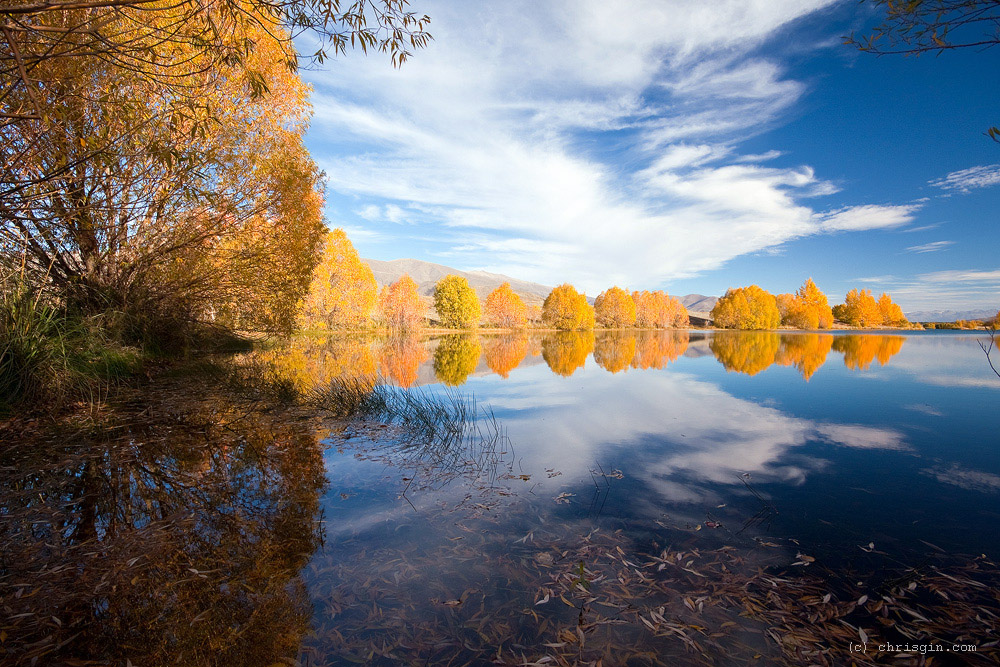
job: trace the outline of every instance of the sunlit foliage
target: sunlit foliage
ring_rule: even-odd
[[[402,336],[394,336],[382,342],[379,352],[379,365],[381,377],[389,379],[399,387],[408,388],[412,386],[418,378],[420,365],[428,359],[428,352],[420,340],[414,337]]]
[[[793,366],[801,372],[804,379],[808,381],[812,376],[824,363],[833,344],[834,338],[831,334],[781,334],[780,347],[775,360],[776,365]]]
[[[487,296],[484,309],[485,318],[488,323],[494,326],[506,328],[517,328],[524,327],[528,318],[527,308],[520,296],[513,291],[508,282],[504,282]]]
[[[542,319],[546,325],[563,330],[585,330],[592,329],[595,325],[595,317],[594,310],[587,301],[585,295],[578,293],[572,285],[565,283],[553,289],[544,301],[542,311]]]
[[[504,378],[509,377],[509,373],[521,363],[527,355],[529,346],[528,335],[521,333],[485,338],[483,344],[485,361],[492,371]]]
[[[885,326],[905,326],[909,324],[899,305],[893,302],[890,296],[886,293],[883,293],[877,301],[877,305],[881,318],[881,324]]]
[[[672,331],[670,332],[639,332],[637,339],[637,349],[632,361],[632,367],[642,369],[660,369],[675,360],[687,350],[689,343],[689,333],[685,331]]]
[[[780,314],[778,310],[775,297],[755,284],[751,286],[731,289],[717,302],[711,313],[712,318],[717,326],[723,328],[754,330],[778,328],[780,321]]]
[[[636,307],[636,315],[635,326],[641,328],[685,328],[689,325],[688,312],[678,299],[672,297],[660,290],[652,291],[636,291],[631,294]]]
[[[629,292],[616,286],[603,291],[595,300],[594,308],[596,323],[602,327],[615,328],[630,327],[634,325],[636,320],[636,305]]]
[[[436,284],[434,292],[434,306],[442,325],[449,328],[467,329],[477,326],[482,314],[481,306],[478,297],[465,278],[455,275],[448,275]]]
[[[481,352],[481,346],[478,336],[466,334],[453,334],[441,338],[437,347],[434,352],[433,366],[436,377],[445,384],[451,386],[457,386],[466,382],[470,374],[475,371]]]
[[[612,373],[617,373],[630,367],[636,355],[637,340],[635,332],[602,332],[596,336],[594,345],[593,354],[594,361],[603,369]]]
[[[254,352],[254,357],[279,374],[282,380],[291,383],[297,392],[306,392],[326,386],[336,380],[360,380],[373,383],[377,375],[377,364],[373,341],[362,336],[350,335],[335,335],[321,338],[297,337],[270,349]]]
[[[778,295],[777,300],[782,324],[802,329],[822,329],[831,328],[833,321],[833,314],[825,294],[820,291],[810,277],[794,295]]]
[[[420,327],[423,322],[425,307],[418,293],[416,284],[409,275],[405,274],[396,281],[390,285],[384,286],[379,294],[377,302],[376,318],[379,325],[393,330],[404,331],[411,331]]]
[[[862,335],[845,335],[836,337],[831,348],[844,354],[844,365],[853,370],[867,370],[876,358],[880,365],[886,365],[891,357],[899,352],[906,338],[902,336]]]
[[[375,303],[377,287],[373,273],[368,264],[362,260],[343,230],[338,228],[328,234],[320,261],[313,272],[311,284],[300,313],[299,322],[301,329],[334,329],[364,326],[369,323]]]
[[[879,327],[883,322],[883,316],[876,301],[868,289],[852,289],[847,293],[842,309],[838,309],[838,319],[849,325],[862,328]]]
[[[566,377],[570,376],[579,368],[584,366],[587,358],[594,348],[594,336],[592,332],[586,331],[581,333],[569,332],[557,332],[546,335],[542,340],[542,355],[549,368],[555,373]]]
[[[709,345],[717,360],[729,371],[734,371],[751,375],[756,375],[775,363],[781,340],[777,333],[765,332],[738,333],[734,332],[716,332],[710,341]]]

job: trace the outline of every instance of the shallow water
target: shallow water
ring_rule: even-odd
[[[546,638],[536,618],[525,626],[525,616],[542,594],[548,552],[569,564],[576,539],[597,529],[616,536],[606,547],[634,554],[673,548],[760,547],[771,558],[877,578],[888,565],[917,562],[935,552],[996,555],[1000,542],[1000,454],[995,437],[1000,380],[990,372],[976,335],[951,333],[883,334],[606,332],[492,336],[448,336],[407,343],[321,341],[326,355],[350,354],[389,382],[434,394],[459,389],[491,409],[509,441],[488,457],[494,473],[485,483],[480,462],[440,483],[432,465],[415,456],[402,463],[363,433],[332,437],[325,459],[329,489],[323,499],[326,540],[304,575],[316,610],[313,635],[301,657],[319,662],[344,655],[354,641],[363,661],[414,659],[484,661],[488,645],[529,646]],[[484,617],[507,632],[460,639]],[[749,642],[747,651],[769,654],[764,644]],[[883,553],[885,562],[869,563],[870,552]],[[558,623],[568,603],[549,620]],[[528,550],[544,532],[544,545]],[[653,651],[665,660],[663,645]]]
[[[284,405],[194,373],[125,393],[115,405],[49,425],[29,420],[0,442],[0,663],[143,664],[237,665],[418,664],[920,664],[925,655],[876,650],[877,642],[968,643],[977,653],[934,655],[939,664],[990,664],[1000,653],[1000,571],[993,562],[1000,547],[1000,457],[996,437],[1000,385],[977,343],[983,335],[946,332],[855,334],[668,331],[441,336],[400,340],[352,336],[301,339],[249,357],[304,393],[347,378],[376,379],[447,406],[463,405],[477,416],[446,443],[429,437],[417,418],[333,421],[307,401]]]

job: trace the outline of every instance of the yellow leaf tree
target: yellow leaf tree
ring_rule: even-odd
[[[881,324],[885,326],[906,326],[908,322],[899,305],[893,302],[890,296],[886,293],[882,293],[877,302],[877,304],[881,317]]]
[[[876,301],[869,290],[853,289],[847,293],[843,307],[840,311],[839,319],[849,325],[862,328],[876,327],[882,324],[883,316]]]
[[[777,297],[778,307],[782,317],[782,323],[801,329],[825,329],[833,325],[833,314],[825,294],[820,291],[810,277],[794,295],[782,294]]]
[[[525,333],[517,333],[485,339],[484,344],[484,358],[491,370],[505,379],[509,376],[510,371],[516,368],[524,359],[528,352],[529,342]]]
[[[590,331],[579,332],[561,331],[546,336],[542,341],[542,356],[549,368],[555,373],[568,378],[579,368],[583,367],[588,357],[594,348],[594,334]]]
[[[635,332],[604,332],[595,338],[593,353],[594,360],[600,367],[609,372],[616,373],[628,369],[631,365],[636,355],[637,339]]]
[[[492,325],[505,328],[523,328],[527,321],[527,308],[522,298],[512,290],[508,282],[504,282],[487,296],[484,309],[486,321]]]
[[[463,329],[472,328],[477,325],[482,314],[481,306],[478,297],[465,278],[455,275],[448,275],[436,284],[434,294],[434,305],[442,325],[446,327]]]
[[[641,328],[686,328],[689,323],[688,314],[686,309],[679,300],[671,297],[661,290],[652,291],[636,291],[631,294],[636,307],[635,326]]]
[[[635,325],[636,319],[636,305],[630,293],[618,287],[614,286],[601,293],[595,300],[594,308],[596,323],[604,327],[613,328],[631,327]]]
[[[481,353],[481,345],[477,336],[465,334],[452,334],[442,338],[434,354],[433,365],[436,377],[445,384],[451,386],[457,386],[463,384],[476,367]]]
[[[731,289],[717,302],[711,313],[712,318],[718,327],[751,330],[773,329],[778,327],[781,320],[775,297],[755,284],[751,286]]]
[[[542,318],[544,323],[552,327],[563,330],[586,330],[593,329],[595,322],[594,309],[587,303],[586,296],[577,292],[573,286],[567,283],[553,289],[544,301],[542,309]]]
[[[419,328],[424,318],[424,305],[418,293],[416,284],[409,275],[405,274],[391,285],[384,286],[379,294],[377,305],[377,319],[380,325],[392,330],[409,331]]]
[[[302,306],[300,322],[303,328],[314,329],[338,329],[362,326],[369,323],[376,301],[377,285],[372,271],[368,264],[361,259],[344,231],[338,228],[328,235],[320,261],[314,270],[309,291]]]

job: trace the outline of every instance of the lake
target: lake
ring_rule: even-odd
[[[0,454],[2,560],[0,594],[9,619],[0,623],[10,655],[27,664],[30,656],[203,664],[512,664],[921,664],[930,651],[938,664],[992,664],[1000,637],[1000,577],[993,561],[1000,547],[1000,453],[996,439],[1000,385],[978,344],[985,335],[959,332],[811,333],[671,331],[386,337],[307,337],[236,359],[258,374],[240,387],[202,375],[172,377],[120,399],[114,410],[50,430],[28,424],[38,437],[6,445]],[[360,379],[384,383],[366,419],[332,419],[310,398],[277,409],[258,386],[293,396],[322,396],[322,389]]]

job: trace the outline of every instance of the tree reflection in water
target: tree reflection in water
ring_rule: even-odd
[[[756,331],[750,332],[718,331],[711,338],[709,346],[719,362],[729,371],[734,371],[754,376],[775,363],[780,344],[780,337],[777,333]]]
[[[899,352],[905,340],[904,336],[862,334],[838,336],[833,343],[833,349],[844,354],[844,362],[847,367],[853,370],[866,370],[870,367],[873,360],[877,359],[879,364],[885,366],[892,357]]]
[[[824,363],[833,344],[834,336],[829,334],[782,334],[781,339],[781,346],[774,363],[785,366],[793,366],[800,371],[804,379],[808,381],[811,377]]]
[[[417,381],[420,366],[429,358],[428,352],[422,342],[417,337],[393,337],[381,343],[379,355],[379,364],[381,375],[384,379],[390,380],[398,386],[404,388],[410,388]]]
[[[552,372],[565,377],[569,377],[579,368],[583,367],[594,346],[594,333],[589,331],[581,332],[567,332],[549,333],[542,338],[542,354],[543,358]]]
[[[482,350],[478,336],[466,334],[451,334],[441,338],[437,347],[434,352],[434,368],[435,376],[443,383],[450,386],[457,386],[466,382],[470,374],[475,371]]]
[[[5,651],[14,664],[54,664],[69,658],[119,664],[212,664],[267,665],[295,656],[312,612],[298,573],[320,540],[316,519],[319,494],[324,482],[320,443],[311,420],[242,409],[224,396],[178,380],[174,386],[145,392],[95,420],[81,420],[50,433],[27,432],[21,424],[15,437],[0,433],[0,462],[0,600]]]
[[[529,348],[528,336],[523,331],[510,334],[484,338],[484,357],[487,364],[492,371],[505,379],[509,377],[509,373],[520,365],[527,355]]]
[[[596,335],[593,353],[595,363],[608,372],[617,373],[629,368],[636,354],[636,332],[607,331]]]

